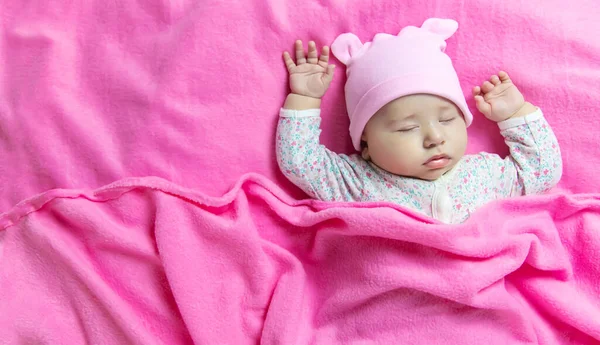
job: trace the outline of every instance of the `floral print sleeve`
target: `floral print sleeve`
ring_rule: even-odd
[[[313,109],[300,111],[281,108],[276,137],[277,160],[282,173],[292,182],[313,198],[329,201],[357,201],[362,192],[364,182],[362,178],[364,168],[357,157],[334,153],[319,143],[320,129],[320,109]]]
[[[498,155],[482,153],[487,163],[495,185],[495,191],[498,197],[508,197],[521,195],[540,194],[554,187],[560,179],[562,174],[562,160],[559,146],[556,138],[550,126],[543,116],[540,109],[522,118],[510,119],[498,124],[511,154],[503,160]]]

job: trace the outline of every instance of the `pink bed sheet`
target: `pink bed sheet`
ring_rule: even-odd
[[[600,133],[600,122],[595,119],[600,112],[599,23],[596,18],[600,5],[596,0],[580,0],[570,6],[559,0],[453,1],[389,0],[366,2],[361,0],[301,1],[251,0],[247,1],[183,0],[58,2],[5,0],[0,3],[0,211],[5,211],[21,200],[52,188],[95,188],[121,178],[135,176],[157,176],[214,195],[222,194],[246,172],[257,172],[273,180],[296,197],[305,196],[279,173],[274,156],[274,134],[278,111],[287,92],[287,74],[281,59],[282,50],[292,49],[294,39],[315,40],[319,46],[331,43],[339,33],[351,31],[365,41],[378,32],[396,33],[404,25],[419,25],[428,17],[449,17],[459,21],[459,32],[449,40],[449,50],[466,91],[500,69],[509,71],[529,100],[542,108],[560,139],[565,165],[561,188],[573,192],[600,191],[600,180],[596,178],[596,167],[600,165],[597,138]],[[344,69],[339,67],[333,86],[323,101],[323,143],[338,152],[351,152],[343,97]],[[475,125],[470,129],[470,153],[482,150],[507,153],[495,126],[476,113]]]
[[[591,344],[600,342],[598,287],[600,239],[597,168],[600,164],[599,144],[600,78],[599,2],[584,0],[568,5],[558,0],[540,1],[344,1],[107,1],[59,2],[4,0],[0,4],[0,211],[0,306],[0,340],[48,343],[174,344],[201,343],[321,343],[381,341],[419,343],[452,342],[535,344]],[[449,17],[459,21],[459,32],[448,41],[448,53],[453,58],[465,92],[500,69],[508,71],[529,100],[542,108],[561,144],[565,172],[557,190],[569,193],[511,200],[488,205],[463,225],[443,226],[395,206],[379,204],[333,204],[296,200],[306,196],[279,174],[274,155],[274,135],[278,112],[287,92],[287,75],[280,56],[298,38],[328,45],[340,32],[354,32],[365,42],[378,32],[396,33],[404,25],[419,25],[428,17]],[[351,152],[343,95],[344,67],[334,60],[340,68],[323,105],[323,143],[338,152]],[[507,152],[496,127],[475,111],[475,123],[470,129],[469,151]]]

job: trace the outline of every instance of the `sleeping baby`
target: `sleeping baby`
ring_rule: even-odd
[[[332,43],[331,50],[338,60],[346,65],[345,97],[350,123],[350,136],[357,155],[336,154],[320,144],[320,103],[333,78],[335,66],[329,64],[329,48],[325,46],[319,55],[313,41],[309,42],[306,56],[301,40],[295,43],[295,62],[287,51],[282,55],[288,71],[291,90],[280,113],[276,141],[278,163],[284,175],[313,198],[329,201],[391,201],[446,223],[461,223],[479,207],[493,200],[521,195],[543,193],[556,185],[562,175],[562,160],[557,140],[540,109],[525,101],[523,96],[506,72],[500,72],[472,90],[476,106],[489,120],[496,122],[511,154],[503,159],[496,154],[484,153],[465,155],[467,143],[467,128],[473,120],[451,60],[445,53],[446,40],[456,32],[458,25],[454,20],[431,18],[420,27],[408,26],[397,35],[377,34],[372,41],[364,44],[353,34],[342,34]]]

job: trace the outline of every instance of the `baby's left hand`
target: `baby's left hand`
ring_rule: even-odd
[[[516,116],[520,115],[522,109],[526,104],[523,96],[516,86],[514,85],[506,72],[501,71],[497,75],[493,75],[489,81],[485,81],[481,87],[477,86],[473,88],[473,93],[478,110],[482,113],[489,119],[496,122],[500,122]]]

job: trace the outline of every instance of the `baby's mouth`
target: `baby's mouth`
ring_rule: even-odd
[[[451,158],[448,155],[444,154],[439,154],[441,155],[437,155],[433,156],[426,161],[423,165],[433,170],[445,168],[450,162]]]

